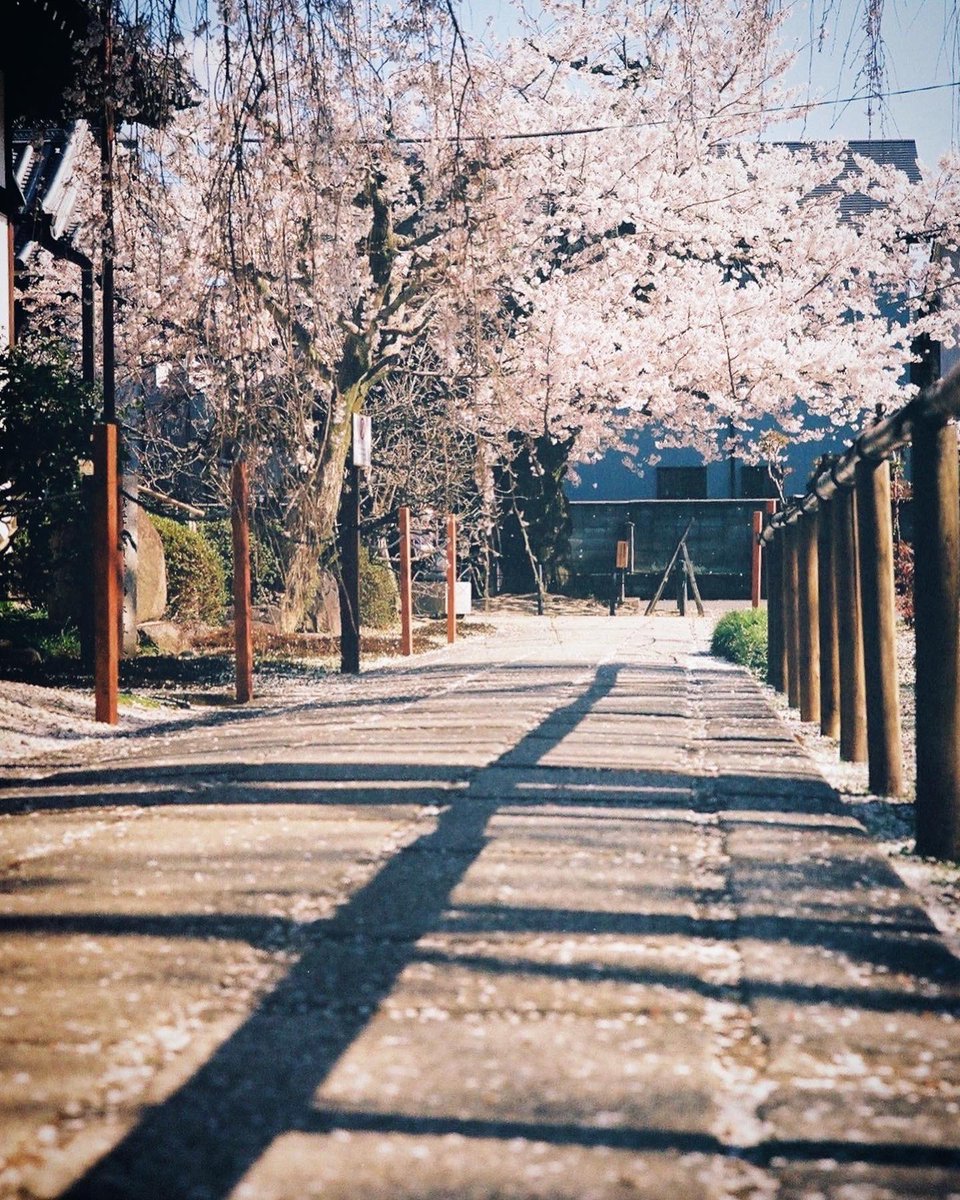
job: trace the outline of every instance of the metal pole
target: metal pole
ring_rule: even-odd
[[[857,466],[857,502],[865,677],[866,684],[869,785],[874,794],[899,796],[903,790],[903,776],[896,647],[892,521],[889,462],[876,463],[863,459]]]
[[[918,854],[945,859],[960,859],[960,638],[957,631],[960,606],[960,507],[958,503],[958,450],[956,426],[936,422],[918,422],[913,431],[914,591],[916,655],[916,846]]]
[[[233,557],[233,583],[236,698],[239,703],[249,702],[253,697],[253,664],[252,609],[250,553],[248,469],[245,461],[241,460],[233,464],[231,484],[231,522]]]
[[[446,594],[447,642],[453,644],[456,639],[456,613],[457,527],[456,517],[452,514],[447,517]]]
[[[833,506],[836,500],[820,511],[818,531],[819,602],[820,716],[821,733],[836,740],[840,734],[840,687],[838,621],[835,581],[837,570],[833,532],[834,523]]]
[[[798,531],[795,524],[785,528],[783,542],[784,554],[782,580],[785,638],[786,646],[787,682],[786,692],[789,705],[799,709],[801,701],[799,666],[800,650],[799,615],[799,586]]]
[[[753,608],[759,608],[761,595],[761,546],[759,540],[763,523],[763,513],[755,510],[752,514],[751,529],[751,604]]]
[[[807,513],[798,526],[798,584],[800,714],[803,721],[812,722],[820,720],[820,698],[818,550],[818,513]]]
[[[840,758],[849,762],[864,762],[867,758],[866,702],[861,611],[856,492],[850,488],[837,491],[830,505],[833,544],[834,586],[837,610],[838,648],[840,691]]]
[[[782,692],[785,686],[785,648],[783,622],[783,597],[781,576],[783,538],[781,534],[767,545],[766,563],[767,569],[767,681],[776,690]]]
[[[401,506],[399,510],[399,524],[400,578],[399,582],[401,615],[401,655],[410,656],[413,652],[412,619],[412,592],[410,510],[408,506]]]
[[[95,654],[94,666],[95,714],[98,723],[116,724],[118,720],[118,695],[121,571],[117,465],[118,433],[116,423],[102,423],[95,426],[93,443],[95,482],[94,538],[94,632]]]

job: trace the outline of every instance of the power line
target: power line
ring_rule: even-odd
[[[446,135],[442,137],[415,136],[363,139],[369,141],[405,144],[428,144],[437,142],[470,143],[494,141],[518,141],[570,137],[639,128],[651,128],[670,124],[669,119],[664,119],[542,130],[483,134]],[[862,101],[887,99],[947,89],[960,88],[960,80],[883,92],[873,92],[833,99],[828,99],[792,105],[773,106],[749,112],[723,114],[728,118],[735,118],[782,113],[802,114],[812,109],[831,106],[841,106]]]

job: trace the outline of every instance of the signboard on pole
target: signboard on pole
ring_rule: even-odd
[[[372,421],[370,417],[362,414],[353,414],[353,465],[359,468],[370,469],[372,461]]]

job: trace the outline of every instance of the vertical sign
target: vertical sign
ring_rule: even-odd
[[[372,462],[372,422],[370,417],[362,414],[353,414],[353,466],[363,469],[370,469]]]

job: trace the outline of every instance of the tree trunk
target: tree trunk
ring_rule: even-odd
[[[333,544],[344,483],[344,472],[351,446],[353,414],[361,410],[366,389],[358,384],[344,391],[335,390],[330,399],[331,417],[310,484],[304,484],[299,500],[289,510],[287,530],[291,543],[284,579],[284,592],[281,602],[281,627],[286,632],[293,632],[302,626],[317,588],[321,558]]]

